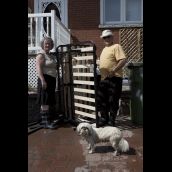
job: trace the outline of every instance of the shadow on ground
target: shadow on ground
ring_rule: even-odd
[[[129,116],[124,116],[120,115],[122,116],[118,116],[116,120],[116,126],[123,130],[127,130],[134,129],[143,128],[143,126],[138,124],[134,124],[131,120],[131,117]]]
[[[105,153],[114,152],[114,150],[112,146],[96,146],[95,151],[97,153]],[[136,155],[136,150],[135,149],[130,147],[129,151],[127,153],[123,153],[121,154],[130,155]]]

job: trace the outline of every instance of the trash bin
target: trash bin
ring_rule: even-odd
[[[131,114],[131,119],[134,124],[142,125],[143,123],[143,63],[129,63],[128,65],[128,69],[130,69],[130,74],[129,79],[131,90],[131,103],[130,110]]]

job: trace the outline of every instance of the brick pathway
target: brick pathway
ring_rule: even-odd
[[[142,127],[134,127],[131,123],[119,120],[119,128],[123,129],[124,136],[130,144],[130,150],[128,153],[115,157],[113,155],[113,150],[109,143],[100,143],[96,145],[96,153],[92,154],[88,154],[88,150],[86,149],[87,143],[83,140],[76,133],[73,129],[73,127],[68,124],[62,125],[56,130],[42,129],[37,131],[33,133],[28,136],[28,172],[143,172],[143,131]]]

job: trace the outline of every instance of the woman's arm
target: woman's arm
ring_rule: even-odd
[[[45,59],[43,55],[42,54],[38,54],[36,57],[36,70],[39,78],[40,78],[42,85],[42,86],[45,90],[47,86],[47,84],[43,75],[43,66],[45,62]]]

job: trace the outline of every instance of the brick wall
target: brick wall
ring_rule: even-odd
[[[100,38],[100,35],[103,29],[101,29],[99,28],[100,20],[100,0],[77,0],[79,1],[73,0],[68,0],[68,28],[71,29],[73,43],[76,43],[82,41],[86,41],[90,40],[94,42],[97,48],[97,56],[99,59],[100,53],[101,51],[104,46],[103,42]],[[112,30],[114,33],[114,42],[118,43],[119,41],[119,34],[118,29],[112,29]],[[34,10],[34,0],[28,0],[28,7],[30,7],[32,11],[33,14]]]
[[[28,0],[28,7],[32,10],[32,14],[34,11],[34,0]]]
[[[86,41],[90,40],[94,42],[97,48],[97,52],[96,52],[99,59],[100,53],[101,51],[104,46],[103,42],[100,38],[101,33],[103,29],[101,29],[99,28],[100,20],[100,1],[98,0],[90,1],[92,0],[79,0],[76,4],[76,0],[69,0],[68,5],[68,22],[69,29],[71,29],[73,43],[76,43],[82,41]],[[112,29],[112,30],[114,33],[114,40],[117,44],[119,41],[119,34],[118,29]]]
[[[99,0],[93,0],[95,1],[89,0],[80,0],[76,2],[76,0],[69,0],[68,5],[69,23],[69,28],[76,29],[93,29],[97,28],[97,27],[99,23],[99,11],[100,9]]]

